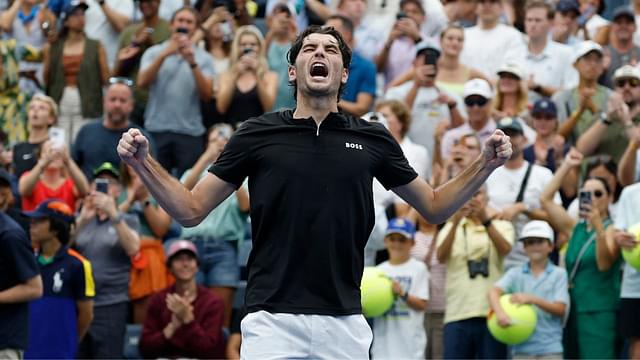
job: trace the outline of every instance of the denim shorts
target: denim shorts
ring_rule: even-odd
[[[199,271],[196,278],[197,283],[209,287],[236,287],[240,278],[240,268],[238,263],[237,248],[237,241],[222,241],[207,237],[193,237],[189,239],[195,244],[198,251],[200,261],[199,266]]]

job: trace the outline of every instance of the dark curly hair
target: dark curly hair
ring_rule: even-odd
[[[352,52],[350,48],[344,40],[340,33],[332,27],[322,27],[315,25],[310,26],[297,36],[298,37],[294,40],[288,53],[288,61],[289,65],[294,66],[297,58],[302,47],[305,38],[314,33],[321,34],[331,35],[337,40],[339,49],[341,53],[344,68],[348,70],[352,57]],[[296,81],[290,81],[289,85],[293,87],[294,98],[297,98],[297,85]],[[341,83],[338,92],[338,101],[346,85]]]

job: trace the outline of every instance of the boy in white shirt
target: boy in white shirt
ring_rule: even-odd
[[[374,319],[372,355],[374,359],[424,359],[424,353],[426,345],[426,334],[423,323],[429,295],[428,284],[429,275],[426,265],[410,256],[410,251],[414,244],[415,226],[409,221],[402,218],[396,218],[389,221],[384,241],[389,254],[389,260],[376,266],[393,280],[393,291],[397,298],[391,308],[382,316]]]

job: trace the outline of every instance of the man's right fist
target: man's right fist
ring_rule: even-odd
[[[118,144],[117,151],[121,159],[127,164],[135,168],[137,166],[141,165],[148,154],[149,144],[148,140],[139,129],[133,128],[123,134]]]

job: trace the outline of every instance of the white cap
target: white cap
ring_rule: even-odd
[[[579,43],[575,49],[574,54],[573,62],[574,64],[582,57],[593,51],[596,51],[602,55],[603,55],[603,50],[601,46],[597,43],[590,40]]]
[[[551,243],[554,243],[554,234],[553,230],[549,224],[545,221],[538,220],[534,220],[529,222],[524,226],[520,235],[520,240],[527,238],[533,238],[531,237],[549,239]]]
[[[490,99],[494,96],[490,84],[486,80],[477,78],[467,81],[464,85],[463,94],[463,98],[473,95],[479,95],[485,98]]]
[[[506,63],[501,66],[497,72],[497,76],[503,73],[506,73],[514,75],[520,79],[521,80],[525,79],[526,75],[525,71],[522,67],[515,63]]]
[[[624,65],[616,70],[613,75],[613,79],[614,81],[620,78],[635,78],[639,80],[640,80],[640,69],[631,65]]]

